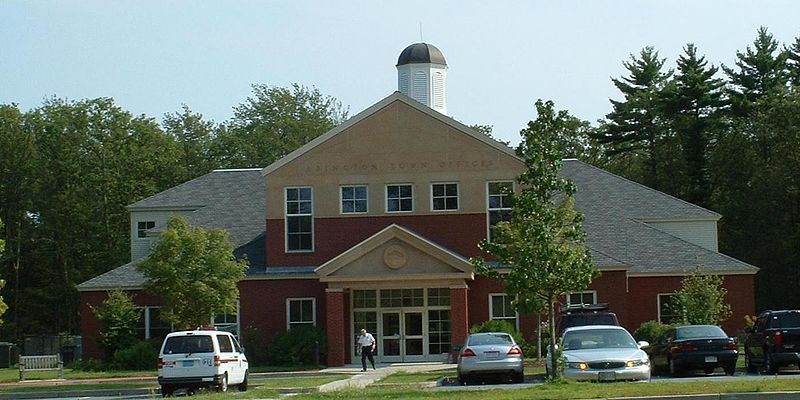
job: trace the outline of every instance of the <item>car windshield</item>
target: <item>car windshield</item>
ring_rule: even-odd
[[[680,327],[676,329],[676,339],[712,338],[715,337],[728,337],[720,327],[714,326],[686,326],[684,327]]]
[[[207,353],[213,351],[213,346],[211,336],[207,335],[193,335],[189,336],[175,336],[167,338],[163,352],[165,354]]]
[[[490,345],[512,345],[512,339],[510,335],[506,334],[483,334],[479,335],[470,336],[467,344],[471,346]]]
[[[779,314],[774,317],[773,328],[796,328],[800,327],[800,312],[788,312],[786,313]]]
[[[569,350],[593,349],[610,348],[638,348],[638,344],[633,339],[626,331],[618,329],[592,329],[588,330],[580,330],[568,332],[564,335],[563,342],[563,350]]]

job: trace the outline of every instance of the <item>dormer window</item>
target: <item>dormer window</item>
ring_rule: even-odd
[[[155,221],[139,221],[137,224],[137,238],[147,238],[147,231],[154,228],[155,226]]]

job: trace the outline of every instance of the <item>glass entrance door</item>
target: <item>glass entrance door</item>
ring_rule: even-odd
[[[382,362],[396,362],[419,361],[424,360],[424,328],[423,313],[420,311],[388,311],[382,313],[382,317],[380,337],[381,346],[378,352]]]
[[[401,343],[401,333],[400,312],[383,312],[382,317],[381,330],[380,335],[381,339],[378,353],[381,357],[381,362],[402,362]]]

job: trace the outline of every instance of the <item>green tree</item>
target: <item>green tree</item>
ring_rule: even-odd
[[[30,249],[23,257],[23,265],[29,266],[20,279],[23,286],[18,304],[25,309],[19,311],[25,330],[43,332],[75,332],[78,328],[78,294],[74,285],[129,261],[130,223],[126,205],[176,184],[176,143],[161,130],[155,120],[143,116],[135,117],[119,107],[110,99],[100,98],[80,101],[48,100],[40,107],[26,114],[25,126],[35,138],[36,151],[30,208],[23,210],[31,221]]]
[[[706,273],[701,266],[694,270],[692,274],[683,279],[681,288],[675,295],[673,306],[682,317],[685,324],[707,324],[716,325],[720,324],[729,318],[731,314],[730,306],[724,301],[728,291],[723,287],[723,280],[721,276]]]
[[[193,113],[187,105],[183,105],[180,112],[164,115],[162,125],[165,132],[174,138],[181,150],[181,176],[180,181],[187,181],[210,172],[217,167],[217,162],[211,153],[212,143],[216,134],[216,129],[213,122],[204,120],[201,114]]]
[[[247,265],[245,261],[237,261],[233,254],[234,246],[228,238],[228,233],[220,229],[207,229],[191,226],[185,217],[171,217],[151,255],[136,267],[146,276],[145,290],[161,297],[164,301],[165,310],[161,317],[180,328],[189,328],[208,324],[212,316],[223,313],[235,313],[238,294],[237,283],[244,278]]]
[[[510,269],[507,274],[501,275],[481,258],[473,258],[472,263],[480,273],[501,280],[505,285],[507,293],[515,299],[512,303],[516,310],[525,313],[547,310],[550,318],[550,335],[555,339],[555,305],[559,298],[567,293],[584,290],[599,273],[592,263],[589,251],[585,246],[585,233],[582,228],[583,215],[574,209],[575,184],[557,175],[561,165],[561,155],[558,150],[557,133],[568,122],[564,120],[564,114],[555,112],[553,103],[537,100],[536,107],[538,115],[536,120],[529,122],[527,128],[521,131],[522,141],[516,151],[528,168],[516,179],[523,189],[512,197],[513,209],[510,221],[501,222],[496,225],[492,242],[484,239],[478,246]],[[555,355],[555,341],[551,341],[550,352]],[[553,365],[552,373],[557,375],[557,369]]]
[[[663,92],[665,118],[669,123],[674,135],[678,137],[683,156],[683,175],[685,175],[685,186],[678,194],[685,200],[703,206],[708,206],[711,189],[707,162],[709,157],[708,148],[714,129],[718,127],[720,110],[725,106],[722,90],[725,82],[715,77],[719,69],[709,65],[704,56],[698,56],[696,47],[690,43],[684,49],[684,53],[677,61],[677,74]]]
[[[787,61],[788,53],[780,50],[779,44],[766,27],[760,27],[752,48],[748,46],[744,52],[737,52],[736,68],[728,67],[723,65],[722,68],[729,78],[730,87],[728,91],[731,100],[733,114],[737,116],[745,116],[750,113],[752,103],[767,94],[785,86],[789,79],[787,68]]]
[[[141,310],[137,308],[129,296],[123,290],[114,290],[109,292],[106,300],[99,307],[91,307],[91,309],[102,325],[100,343],[105,351],[106,361],[111,360],[117,351],[129,348],[132,345],[137,342],[136,329],[141,314]]]
[[[22,287],[20,283],[21,266],[23,265],[23,249],[29,247],[33,220],[29,216],[33,196],[32,188],[36,175],[35,167],[37,156],[34,136],[26,126],[26,115],[21,112],[15,104],[0,105],[0,217],[5,223],[0,232],[6,243],[6,250],[4,256],[0,258],[0,264],[3,278],[15,289],[9,295],[10,317],[4,327],[7,331],[6,337],[19,337],[19,300]]]
[[[335,98],[321,94],[318,89],[293,84],[291,88],[273,87],[261,84],[252,86],[252,95],[243,103],[234,108],[234,115],[225,128],[220,130],[213,149],[224,167],[263,167],[268,165],[339,124],[347,117],[347,112]]]
[[[667,156],[663,154],[664,145],[668,132],[663,119],[663,111],[662,92],[673,71],[662,71],[665,62],[651,46],[642,49],[638,58],[631,54],[630,61],[622,62],[630,76],[611,80],[624,97],[623,101],[611,100],[613,111],[606,116],[607,121],[592,136],[601,144],[606,145],[605,150],[608,156],[626,153],[633,153],[643,159],[645,175],[640,178],[645,184],[660,190],[664,189],[661,175],[666,173],[665,160]]]
[[[787,60],[787,66],[792,85],[796,88],[800,87],[800,37],[797,37],[792,45],[791,45],[784,50],[786,54]]]
[[[8,307],[4,301],[3,297],[0,295],[0,317],[7,311]],[[5,246],[5,241],[0,238],[0,257],[2,257],[4,252]],[[0,290],[5,286],[6,282],[5,280],[0,279]],[[3,227],[3,223],[0,219],[0,231]],[[0,324],[4,323],[2,319],[0,319]]]

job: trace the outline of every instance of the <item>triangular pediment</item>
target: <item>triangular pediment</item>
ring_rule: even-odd
[[[516,165],[521,163],[513,149],[489,137],[398,92],[397,91],[334,128],[312,140],[274,163],[262,169],[261,175],[268,176],[302,158],[308,162],[311,153],[316,153],[317,158],[332,154],[345,154],[350,162],[358,168],[362,164],[371,165],[375,162],[369,159],[369,155],[375,153],[376,149],[389,149],[394,151],[415,152],[420,163],[434,163],[443,160],[439,158],[425,159],[428,151],[441,157],[442,152],[448,150],[463,157],[452,156],[458,161],[473,160],[462,153],[478,156],[482,160],[487,159],[487,155],[491,158]],[[397,163],[409,161],[404,157],[397,160]],[[384,159],[387,154],[380,154]]]
[[[322,265],[315,270],[321,282],[358,282],[381,281],[428,281],[462,279],[474,279],[474,269],[466,259],[394,223]]]

